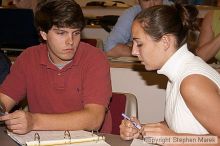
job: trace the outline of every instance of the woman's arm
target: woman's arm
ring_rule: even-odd
[[[213,32],[211,23],[212,23],[213,12],[212,11],[208,13],[207,14],[203,20],[202,26],[200,30],[199,41],[198,48],[196,50],[196,54],[202,58],[203,60],[207,61],[209,60],[216,55],[219,50],[220,46],[220,35],[219,35],[216,37],[214,37],[214,32]]]
[[[142,127],[142,135],[145,136],[151,137],[156,136],[171,136],[175,137],[180,136],[209,136],[214,135],[212,136],[217,136],[218,140],[218,144],[202,144],[204,146],[220,146],[220,125],[219,127],[220,119],[220,91],[217,85],[209,79],[207,77],[200,75],[196,74],[198,75],[191,75],[187,77],[182,81],[180,89],[181,94],[187,106],[190,110],[194,116],[203,126],[210,134],[208,135],[197,135],[189,133],[177,133],[168,128],[168,126],[164,123],[159,123],[147,124]],[[178,144],[180,145],[193,145],[189,144],[185,143],[185,144]],[[201,146],[201,144],[193,144],[195,146],[199,145]],[[168,144],[164,144],[162,145],[169,146],[169,144]]]

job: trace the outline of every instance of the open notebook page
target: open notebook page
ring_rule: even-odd
[[[91,134],[93,133],[81,130],[80,130],[78,131],[69,131],[69,132],[71,136],[71,140],[68,138],[64,138],[64,131],[32,131],[24,135],[20,135],[9,132],[8,131],[8,135],[18,143],[21,145],[25,145],[26,144],[29,146],[35,145],[39,143],[35,138],[36,133],[38,133],[40,141],[40,145],[42,146],[43,145],[68,144],[68,146],[73,145],[81,145],[85,146],[88,145],[105,146],[110,146],[105,142],[103,137],[98,137],[97,135],[93,135]],[[69,144],[70,143],[72,144]]]
[[[142,140],[138,139],[134,139],[131,144],[131,146],[159,146],[157,145],[149,144],[145,142]]]

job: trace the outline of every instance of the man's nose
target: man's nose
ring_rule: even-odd
[[[71,46],[74,42],[74,37],[71,35],[70,34],[67,38],[66,42],[67,44],[71,44]]]

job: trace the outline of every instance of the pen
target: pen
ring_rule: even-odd
[[[6,115],[5,114],[6,110],[4,106],[0,103],[0,116]]]
[[[135,122],[131,120],[128,116],[123,113],[122,114],[122,115],[125,119],[130,121],[136,128],[140,130],[141,128],[141,126]]]

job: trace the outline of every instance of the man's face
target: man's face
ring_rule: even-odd
[[[68,28],[59,28],[55,26],[54,26],[47,32],[49,33],[41,32],[43,31],[40,32],[42,37],[46,42],[47,45],[50,58],[54,64],[64,64],[72,60],[75,54],[79,44],[80,40],[80,38],[81,30],[77,28],[76,29]]]
[[[156,5],[160,5],[164,3],[161,3],[164,1],[160,0],[138,0],[139,3],[142,9],[148,8]]]

